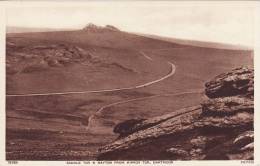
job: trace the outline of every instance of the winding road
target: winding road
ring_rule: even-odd
[[[174,75],[176,70],[176,66],[172,63],[168,61],[167,62],[167,63],[170,67],[170,71],[164,76],[158,79],[139,85],[129,87],[121,88],[108,89],[98,90],[78,91],[62,92],[40,93],[20,94],[8,94],[5,96],[10,97],[22,97],[41,96],[45,96],[64,95],[76,94],[95,93],[112,92],[126,90],[131,90],[141,88],[143,88],[162,81]],[[190,90],[186,92],[178,93],[158,94],[146,97],[136,98],[121,101],[113,103],[103,106],[88,118],[88,124],[86,128],[89,131],[92,125],[92,122],[95,116],[100,113],[107,108],[118,105],[132,102],[136,101],[145,100],[158,97],[165,96],[174,96],[184,94],[200,93],[202,90],[200,89],[198,90]],[[153,58],[147,55],[142,51],[138,52],[147,59],[151,61],[153,60]]]
[[[121,88],[108,89],[98,90],[79,91],[61,92],[40,93],[20,94],[6,94],[7,97],[23,97],[40,96],[46,96],[63,95],[78,94],[95,93],[112,92],[125,90],[129,90],[141,88],[146,87],[164,80],[170,77],[175,74],[176,67],[173,63],[169,62],[167,62],[170,66],[171,68],[169,73],[164,76],[160,78],[143,84],[129,87]],[[145,57],[145,58],[149,60],[153,60],[152,58],[147,55],[144,52],[140,51],[138,52]]]

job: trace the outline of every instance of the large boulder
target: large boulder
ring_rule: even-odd
[[[146,119],[130,119],[118,124],[115,126],[113,131],[115,132],[113,133],[116,133],[120,134],[121,137],[127,135],[128,135],[136,131],[135,128],[136,125],[141,123],[141,122],[145,120]]]
[[[216,77],[212,80],[206,83],[205,86],[206,86],[205,93],[208,97],[213,98],[219,97],[232,96],[241,94],[253,97],[254,89],[254,70],[247,67],[241,67],[243,68],[238,68],[233,70],[230,72],[222,74]]]

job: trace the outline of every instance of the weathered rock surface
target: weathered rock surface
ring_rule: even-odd
[[[246,159],[253,159],[253,115],[254,111],[253,96],[253,92],[248,89],[253,88],[253,70],[246,68],[238,68],[229,73],[218,76],[206,84],[206,94],[211,97],[219,97],[217,98],[209,99],[200,105],[174,111],[168,114],[144,120],[129,120],[118,125],[114,130],[122,135],[114,142],[101,148],[98,159],[105,160],[148,160],[163,159],[186,160],[209,160]],[[232,91],[225,91],[231,87]],[[241,80],[248,80],[241,82]]]
[[[235,149],[235,153],[228,154],[229,159],[234,160],[232,159],[237,159],[252,160],[254,157],[254,132],[252,131],[247,131],[237,136],[233,142],[233,146],[236,150]]]
[[[173,147],[168,149],[167,148],[166,153],[168,153],[170,155],[178,156],[182,157],[186,157],[185,158],[189,156],[189,153],[187,151],[180,148]]]
[[[242,148],[250,144],[254,141],[254,132],[252,131],[247,131],[239,135],[238,136],[233,142],[233,144],[240,148]]]
[[[169,114],[164,115],[156,117],[151,118],[146,120],[134,120],[137,123],[132,123],[132,125],[128,125],[129,122],[133,122],[133,120],[128,120],[128,121],[118,124],[118,126],[116,126],[114,130],[118,130],[117,128],[123,124],[124,125],[124,129],[123,133],[122,130],[121,133],[125,136],[126,136],[134,132],[136,132],[140,130],[143,130],[161,123],[166,121],[177,116],[185,114],[195,110],[200,110],[201,108],[201,106],[194,106],[187,108],[178,110]],[[120,133],[121,132],[116,132],[116,133]]]
[[[210,99],[202,103],[202,108],[204,116],[205,115],[209,115],[213,116],[216,115],[220,116],[223,115],[223,116],[235,114],[239,112],[253,112],[254,110],[254,105],[253,100],[250,99],[245,97],[231,96],[233,97],[227,97],[212,99]]]
[[[238,68],[233,70],[230,72],[223,74],[219,75],[209,82],[206,83],[206,87],[205,92],[208,97],[213,98],[227,96],[239,95],[240,94],[246,95],[253,96],[254,90],[254,70],[246,67],[241,67],[243,68]]]

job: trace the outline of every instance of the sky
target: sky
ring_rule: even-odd
[[[249,4],[245,4],[228,2],[202,2],[198,3],[185,1],[186,2],[173,2],[167,1],[155,2],[147,1],[137,2],[139,1],[131,2],[127,1],[121,2],[112,1],[106,2],[92,2],[67,4],[65,3],[59,3],[44,5],[20,5],[7,8],[7,26],[31,27],[42,28],[61,28],[78,29],[82,28],[89,23],[93,23],[101,26],[109,24],[115,26],[124,31],[135,32],[178,38],[206,41],[218,42],[243,45],[248,46],[253,46],[254,36],[254,21],[255,7]]]

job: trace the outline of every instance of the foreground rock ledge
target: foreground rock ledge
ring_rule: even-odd
[[[205,86],[206,86],[205,92],[208,97],[212,98],[228,96],[239,95],[239,94],[246,95],[252,97],[254,92],[254,70],[250,68],[245,67],[241,67],[233,70],[230,72],[221,74],[213,79],[209,82],[207,82]]]
[[[162,160],[166,159],[177,160],[218,160],[237,159],[242,160],[253,159],[253,152],[254,148],[253,139],[253,116],[254,112],[253,95],[253,87],[254,82],[253,77],[253,70],[245,67],[230,71],[229,73],[219,75],[206,84],[206,95],[212,98],[199,105],[174,111],[169,114],[149,119],[133,120],[127,121],[120,124],[116,127],[115,131],[120,134],[119,138],[114,142],[101,148],[98,159],[103,160]]]

